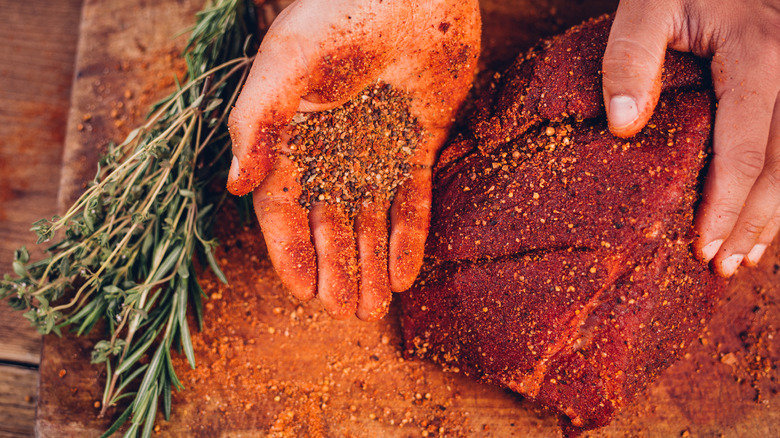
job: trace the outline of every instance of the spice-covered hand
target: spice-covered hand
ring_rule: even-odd
[[[700,257],[706,261],[713,260],[716,270],[724,276],[731,276],[742,262],[751,266],[757,262],[780,228],[780,0],[727,0],[721,1],[693,0],[621,0],[616,14],[603,62],[604,96],[612,132],[621,136],[632,136],[646,124],[658,100],[664,55],[666,47],[712,58],[711,69],[718,105],[714,129],[713,148],[714,152],[704,187],[703,198],[697,213],[696,226],[699,237],[695,245]]]
[[[229,120],[234,156],[227,187],[232,194],[243,195],[253,190],[255,210],[268,247],[269,256],[286,288],[301,301],[317,296],[331,316],[344,319],[352,314],[367,320],[382,318],[388,308],[392,291],[402,291],[410,287],[421,267],[430,214],[431,192],[431,165],[447,136],[454,117],[472,82],[480,46],[480,19],[477,0],[297,0],[278,16],[264,38],[249,76]],[[415,165],[409,178],[399,187],[392,205],[387,202],[364,202],[358,205],[354,222],[341,204],[318,202],[309,211],[299,203],[302,187],[294,162],[284,153],[290,150],[289,125],[295,113],[328,110],[344,104],[372,82],[382,80],[411,97],[410,110],[427,134],[410,160]]]

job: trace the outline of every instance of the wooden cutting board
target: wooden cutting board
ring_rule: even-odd
[[[380,322],[331,321],[316,302],[299,304],[287,296],[270,266],[258,227],[239,223],[228,214],[221,220],[219,261],[231,285],[221,285],[207,272],[201,277],[208,295],[204,331],[192,330],[198,368],[192,371],[181,356],[174,360],[186,390],[175,395],[172,421],[157,420],[161,436],[510,436],[547,437],[560,435],[555,420],[512,393],[477,383],[459,374],[445,373],[432,363],[403,360],[396,309]],[[780,372],[777,368],[780,358],[780,245],[770,248],[759,268],[741,271],[733,282],[727,299],[703,336],[689,348],[686,358],[672,366],[608,427],[586,436],[611,437],[637,436],[656,437],[693,436],[757,437],[780,436]],[[184,39],[172,37],[193,22],[193,14],[203,6],[201,0],[89,0],[85,1],[71,111],[69,118],[60,205],[65,205],[93,174],[98,149],[109,140],[119,140],[140,121],[150,103],[169,92],[181,63],[178,58]],[[36,434],[43,437],[96,436],[110,424],[111,418],[97,418],[104,374],[100,367],[88,365],[92,339],[48,337],[44,340]],[[615,9],[614,1],[483,1],[485,71],[499,69],[540,37],[551,35],[588,17]]]

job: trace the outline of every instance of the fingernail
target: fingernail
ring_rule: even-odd
[[[726,277],[730,277],[734,274],[744,258],[744,256],[740,254],[735,254],[723,260],[721,264],[722,272]]]
[[[723,243],[723,240],[714,240],[708,244],[703,247],[701,251],[704,261],[708,262],[713,259],[719,249]]]
[[[230,181],[234,181],[238,178],[240,173],[239,164],[237,157],[233,156],[228,178]]]
[[[747,255],[747,260],[753,264],[757,264],[763,255],[768,245],[762,244],[756,244]]]
[[[622,128],[628,126],[636,120],[638,116],[638,110],[636,102],[633,98],[623,95],[613,96],[610,102],[609,112],[608,117],[611,125],[615,128]]]

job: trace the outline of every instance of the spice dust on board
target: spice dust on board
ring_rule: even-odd
[[[291,124],[288,156],[294,163],[301,176],[302,193],[299,200],[300,205],[308,209],[316,202],[344,204],[350,215],[355,216],[359,205],[364,202],[392,200],[398,187],[411,176],[412,165],[411,160],[426,133],[410,110],[410,99],[406,94],[386,83],[379,81],[370,85],[351,100],[339,107],[328,111],[296,114]]]

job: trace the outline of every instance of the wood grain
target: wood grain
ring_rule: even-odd
[[[42,250],[34,247],[36,237],[29,230],[32,221],[55,214],[66,118],[69,105],[82,0],[64,0],[55,2],[40,0],[0,0],[0,79],[0,199],[0,273],[10,272],[14,250],[25,245],[35,254],[41,254]],[[38,378],[37,366],[40,360],[41,337],[19,313],[10,309],[3,301],[0,305],[0,437],[17,437],[32,436],[33,431]]]
[[[1,0],[0,5],[3,25],[0,30],[0,78],[0,154],[0,265],[1,272],[10,272],[14,250],[26,244],[34,254],[41,254],[41,250],[35,247],[36,237],[29,230],[32,222],[56,213],[55,203],[58,191],[66,116],[68,110],[75,55],[81,0],[71,0],[55,2],[37,0],[24,2],[9,0]],[[40,337],[17,312],[12,312],[3,302],[0,306],[0,360],[37,364],[39,360]]]
[[[560,436],[555,419],[538,412],[535,407],[511,393],[479,384],[457,373],[445,373],[431,363],[400,358],[400,335],[396,314],[374,324],[330,320],[316,302],[300,304],[288,297],[270,266],[258,229],[226,216],[221,221],[218,260],[231,281],[227,287],[205,272],[200,277],[209,296],[204,331],[192,330],[198,368],[192,371],[180,355],[173,359],[186,391],[174,394],[174,418],[169,422],[159,419],[159,436],[422,436]],[[740,271],[727,301],[697,345],[692,345],[686,358],[670,368],[607,428],[587,434],[592,437],[747,436],[779,436],[780,415],[776,365],[780,361],[777,328],[780,323],[780,253],[776,243],[758,269]],[[165,57],[178,44],[167,39],[191,19],[192,3],[103,0],[86,1],[73,105],[68,131],[62,200],[70,199],[91,172],[96,149],[108,139],[119,140],[145,110],[144,102],[123,96],[146,96],[145,91],[159,90],[160,76],[176,62]],[[92,340],[68,337],[64,340],[45,339],[38,421],[39,436],[91,436],[106,427],[111,418],[97,419],[94,404],[100,397],[103,372],[87,363]],[[482,61],[487,68],[505,65],[519,50],[588,16],[604,12],[608,2],[543,2],[490,0],[482,2],[487,55]],[[121,109],[124,118],[113,115]]]
[[[10,366],[4,366],[0,372],[0,437],[25,437],[31,435],[35,411],[38,374],[35,369]]]

